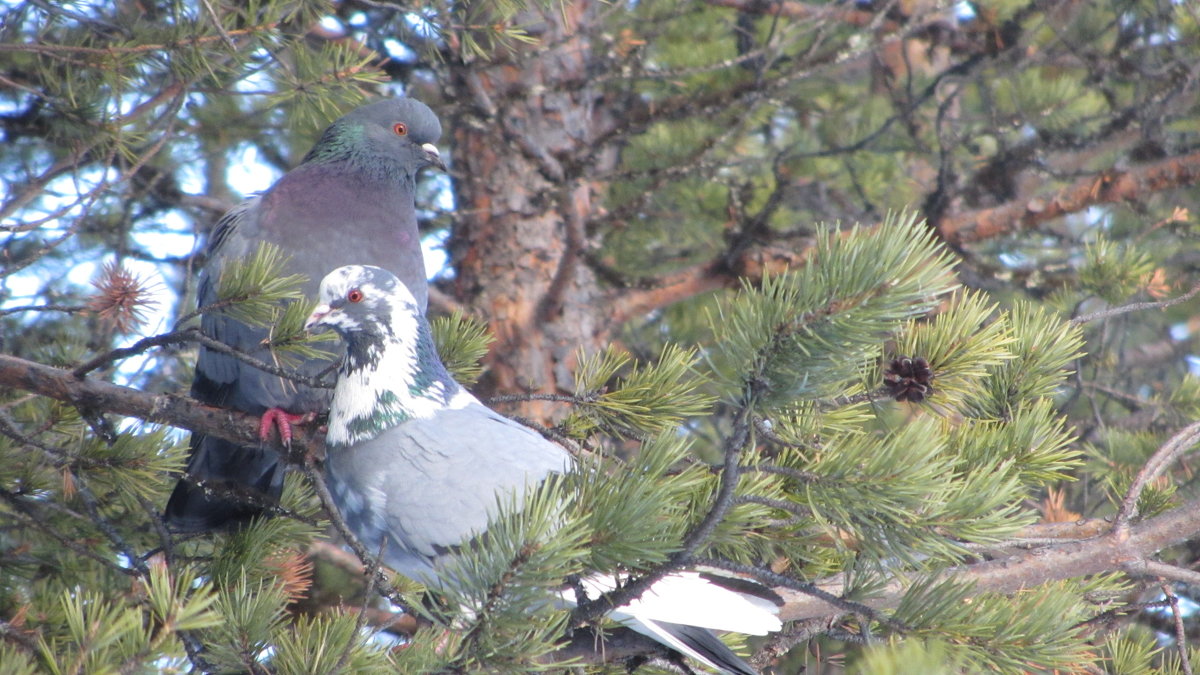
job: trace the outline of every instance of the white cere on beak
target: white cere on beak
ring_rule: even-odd
[[[310,331],[316,326],[320,324],[321,320],[325,318],[333,309],[327,304],[320,304],[311,313],[304,324],[304,328],[306,331]]]

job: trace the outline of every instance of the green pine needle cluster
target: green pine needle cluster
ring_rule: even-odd
[[[915,319],[908,321],[895,338],[894,353],[900,355],[919,355],[929,363],[936,381],[930,404],[957,408],[966,395],[977,388],[979,382],[989,375],[987,371],[1014,357],[1009,348],[1013,340],[1008,322],[997,316],[1000,310],[981,293],[967,292],[949,297],[948,306],[931,319]]]
[[[488,332],[486,323],[457,311],[448,315],[435,317],[430,323],[433,339],[439,355],[449,372],[462,384],[469,387],[477,381],[484,371],[481,362],[495,338]]]
[[[880,344],[899,322],[924,314],[956,286],[949,257],[912,213],[892,216],[872,231],[856,228],[842,234],[830,228],[819,233],[808,266],[781,276],[765,278],[760,289],[745,289],[739,299],[710,319],[720,357],[713,359],[727,395],[745,401],[761,399],[767,405],[778,405],[794,399],[838,395],[855,381],[865,361],[877,357]]]
[[[1034,663],[1040,670],[1071,669],[1094,656],[1084,634],[1082,623],[1094,610],[1083,598],[1090,590],[1110,587],[1115,580],[1103,577],[1092,581],[1071,581],[1046,584],[1007,596],[978,592],[968,585],[949,580],[924,580],[913,584],[892,616],[914,637],[928,636],[943,641],[953,660],[963,663],[965,672],[1024,672]]]
[[[201,307],[200,311],[220,311],[241,322],[254,326],[268,326],[278,319],[279,306],[284,302],[301,299],[300,287],[306,279],[298,275],[284,275],[283,271],[287,263],[287,256],[275,245],[263,241],[251,255],[230,262],[223,267],[221,275],[216,281],[217,300],[208,307]]]
[[[1155,269],[1155,262],[1148,252],[1140,250],[1136,246],[1116,244],[1105,237],[1100,236],[1085,248],[1085,261],[1079,270],[1080,289],[1096,296],[1108,303],[1118,303],[1126,300],[1142,288]]]
[[[675,345],[666,345],[652,362],[634,365],[631,355],[610,344],[605,350],[590,357],[580,356],[575,375],[576,403],[574,413],[562,426],[580,438],[601,431],[623,439],[651,436],[676,427],[685,419],[702,414],[712,403],[712,398],[699,389],[700,382],[692,375],[698,357],[695,351]]]

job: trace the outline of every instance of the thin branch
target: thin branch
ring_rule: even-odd
[[[80,497],[91,520],[106,536],[118,552],[122,554],[139,576],[147,576],[149,571],[141,556],[137,554],[109,520],[100,513],[99,503],[82,476],[74,473],[75,490]]]
[[[865,616],[898,630],[906,630],[902,624],[889,617],[883,615],[870,606],[834,595],[814,584],[786,575],[780,574],[766,568],[750,565],[746,565],[726,560],[709,558],[696,558],[691,561],[694,565],[702,567],[711,567],[727,571],[748,575],[773,588],[788,588],[827,602],[848,612]]]
[[[107,137],[102,134],[95,134],[90,142],[81,146],[61,159],[7,200],[0,208],[0,220],[6,219],[18,210],[43,193],[45,187],[58,176],[78,166],[88,154]],[[127,114],[109,122],[109,128],[118,128],[138,119],[163,102],[179,97],[186,91],[191,81],[177,81],[163,88],[160,92],[138,105]],[[13,274],[13,270],[6,269],[5,275]],[[5,47],[9,45],[0,44],[0,52]]]
[[[1165,596],[1168,600],[1172,613],[1175,632],[1175,648],[1180,658],[1182,671],[1186,675],[1192,675],[1192,670],[1188,653],[1185,627],[1177,598],[1170,584],[1163,583],[1160,587]]]
[[[1194,422],[1177,433],[1164,443],[1139,470],[1123,499],[1113,524],[1114,531],[1126,528],[1131,520],[1137,513],[1137,502],[1146,486],[1164,471],[1184,453],[1192,449],[1200,439],[1200,422]]]
[[[782,511],[803,517],[812,515],[812,510],[797,503],[778,499],[764,497],[757,495],[741,495],[734,498],[734,504],[740,504],[744,503],[755,504]]]
[[[112,557],[102,555],[92,546],[84,545],[77,537],[69,537],[50,527],[47,523],[48,519],[34,510],[34,500],[25,499],[19,495],[4,489],[0,488],[0,499],[12,506],[6,516],[15,519],[27,527],[43,532],[77,555],[98,562],[104,567],[128,576],[141,577],[141,573],[134,569],[118,565]],[[39,506],[44,509],[43,503],[38,500]]]
[[[357,634],[361,632],[367,620],[367,611],[376,588],[377,580],[386,578],[379,565],[387,542],[387,537],[382,537],[376,555],[368,561],[364,573],[366,577],[366,584],[363,594],[363,598],[355,624],[354,633]],[[330,669],[330,673],[340,673],[346,665],[356,642],[348,641],[335,663]]]
[[[1147,560],[1136,565],[1126,566],[1126,571],[1132,574],[1140,576],[1154,576],[1195,586],[1200,586],[1200,572],[1189,569],[1151,560]]]
[[[211,19],[215,28],[219,35],[230,49],[237,50],[237,45],[221,23],[221,18],[215,10],[209,0],[201,0],[204,7]]]
[[[23,631],[4,619],[0,617],[0,637],[12,642],[19,644],[30,656],[37,657],[42,653],[39,647],[39,640],[35,639],[36,632],[32,631]]]
[[[81,378],[96,370],[106,366],[116,361],[142,354],[152,348],[186,343],[195,341],[199,331],[193,328],[143,338],[128,347],[118,348],[97,356],[72,370],[72,375]]]
[[[528,394],[508,394],[498,395],[487,398],[484,402],[489,405],[497,403],[519,403],[531,401],[543,401],[558,402],[574,404],[581,404],[591,402],[592,398],[558,394],[544,394],[530,393]]]
[[[259,436],[259,417],[207,405],[187,397],[174,394],[153,394],[89,378],[77,378],[71,372],[0,353],[0,387],[26,391],[81,406],[116,414],[136,417],[150,422],[161,423],[225,439],[238,444],[256,446],[264,443]],[[313,439],[298,435],[293,438],[292,446],[293,452],[310,452],[319,446]],[[274,440],[264,444],[286,456],[288,450]]]
[[[217,41],[223,41],[232,36],[254,34],[274,29],[278,24],[269,23],[253,27],[228,31],[221,30],[221,34],[193,37],[165,43],[144,44],[126,47],[90,47],[41,43],[12,43],[0,44],[0,52],[18,52],[52,54],[88,54],[106,57],[125,54],[156,53],[172,49],[195,46]]]
[[[794,0],[781,0],[774,2],[762,2],[758,0],[706,0],[709,4],[757,14],[785,17],[791,19],[811,21],[836,21],[857,27],[865,27],[875,24],[876,28],[885,32],[893,32],[902,27],[898,22],[886,19],[881,21],[882,17],[874,12],[841,5],[814,5]]]
[[[44,305],[30,305],[13,307],[0,309],[0,316],[30,311],[55,311],[67,313],[76,313],[85,311],[87,308],[84,306],[60,305],[54,304],[48,304]]]
[[[266,373],[273,375],[314,388],[331,388],[331,384],[322,379],[320,375],[306,376],[296,372],[255,358],[237,349],[203,334],[199,328],[191,327],[186,329],[144,338],[127,347],[114,349],[109,352],[98,356],[74,369],[71,373],[77,377],[82,377],[95,370],[115,361],[128,358],[145,352],[152,348],[193,342],[201,344],[211,350],[236,359]]]
[[[816,483],[822,481],[822,476],[813,472],[766,463],[760,463],[747,468],[756,471],[789,477],[806,484]]]
[[[730,286],[736,283],[736,276],[728,269],[721,258],[689,267],[661,278],[647,288],[631,289],[622,289],[617,297],[608,303],[611,320],[607,325],[620,326],[632,318],[698,295]]]
[[[1197,283],[1183,295],[1168,300],[1153,302],[1139,302],[1098,311],[1071,319],[1072,324],[1078,325],[1101,319],[1105,319],[1132,312],[1154,309],[1164,309],[1185,302],[1200,293],[1200,283]]]

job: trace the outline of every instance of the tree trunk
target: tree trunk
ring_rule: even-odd
[[[595,350],[607,311],[597,277],[580,259],[598,186],[587,178],[614,166],[616,152],[595,153],[595,143],[613,128],[612,109],[587,82],[594,66],[591,39],[578,31],[581,26],[595,26],[598,3],[568,3],[521,19],[540,43],[519,46],[513,51],[497,49],[491,64],[459,64],[452,68],[453,87],[461,103],[452,122],[456,191],[459,203],[451,240],[451,261],[456,273],[453,295],[489,319],[496,341],[487,362],[489,370],[477,388],[481,394],[569,392],[578,349]],[[534,401],[519,412],[535,419],[551,418],[551,410]]]

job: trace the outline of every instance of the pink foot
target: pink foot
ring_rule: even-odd
[[[264,441],[270,439],[272,426],[277,428],[283,445],[290,445],[293,435],[291,426],[312,421],[315,417],[315,413],[295,414],[288,413],[280,408],[271,408],[264,412],[261,418],[259,430],[260,439]]]

